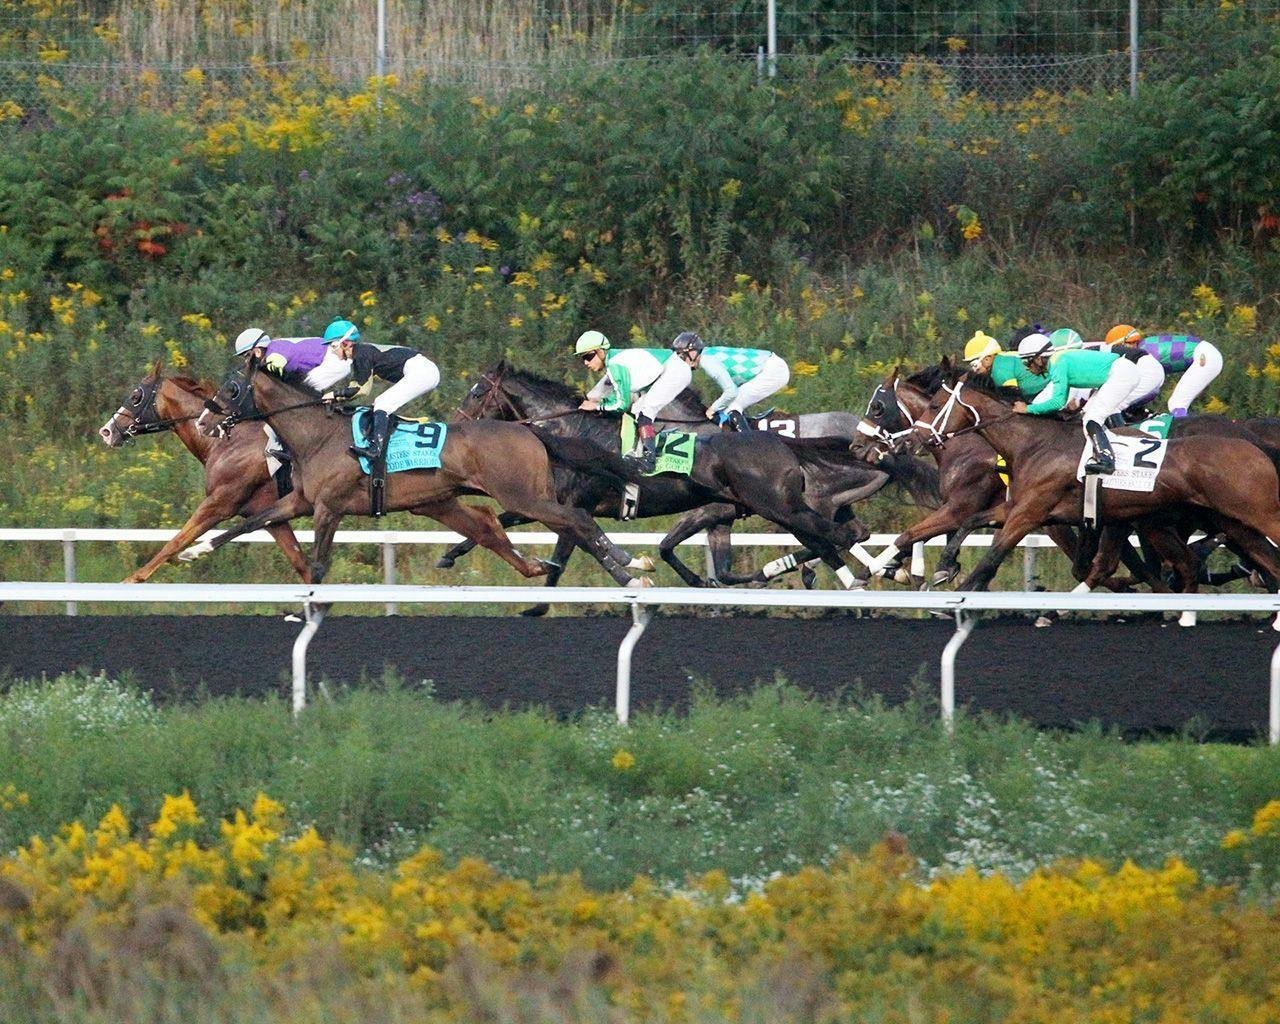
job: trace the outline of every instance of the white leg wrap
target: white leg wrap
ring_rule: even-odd
[[[1197,623],[1197,613],[1194,611],[1183,611],[1180,616],[1178,621],[1178,625],[1185,628],[1194,627]]]
[[[798,560],[794,554],[789,554],[766,563],[761,570],[762,576],[767,580],[772,579],[795,568]]]
[[[873,574],[882,572],[885,566],[899,554],[899,550],[894,544],[890,544],[885,550],[868,565]]]
[[[858,582],[852,570],[846,566],[842,566],[836,573],[837,577],[846,589],[854,589]]]

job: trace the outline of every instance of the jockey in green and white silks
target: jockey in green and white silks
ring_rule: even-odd
[[[640,452],[627,453],[624,457],[638,459],[644,472],[651,472],[656,459],[656,428],[654,424],[662,409],[678,396],[691,382],[691,369],[669,349],[634,348],[614,351],[602,332],[591,330],[581,335],[575,344],[574,352],[590,371],[604,373],[579,407],[588,411],[629,411],[635,416]]]
[[[785,387],[790,379],[790,369],[782,358],[768,350],[706,345],[695,332],[682,332],[672,343],[672,350],[693,369],[701,368],[721,387],[721,394],[706,411],[708,419],[719,417],[720,423],[738,431],[748,430],[745,411]]]

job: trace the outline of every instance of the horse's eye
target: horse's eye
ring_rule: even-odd
[[[143,389],[139,388],[134,390],[130,397],[130,404],[136,406],[141,404],[143,400],[144,394]]]
[[[232,382],[227,385],[228,396],[232,399],[238,399],[240,392],[240,387],[238,383]]]
[[[870,404],[869,413],[871,417],[876,418],[883,416],[885,410],[883,405],[879,400],[875,400]]]

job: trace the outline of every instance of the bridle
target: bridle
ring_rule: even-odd
[[[515,422],[522,422],[521,411],[502,387],[507,367],[503,366],[494,374],[484,372],[469,393],[468,398],[474,396],[480,398],[479,408],[474,414],[467,412],[460,404],[455,414],[464,420],[478,420],[486,418],[485,414],[492,406],[500,413],[508,413]],[[476,391],[483,385],[488,385],[481,397]]]
[[[879,403],[882,410],[889,407],[885,401],[886,385],[882,383],[877,386],[870,399],[863,418],[859,422],[856,428],[857,433],[885,446],[885,455],[893,451],[910,435],[915,431],[911,425],[896,431],[890,429],[880,421],[884,416],[873,416],[872,409]],[[910,411],[902,401],[898,393],[898,379],[894,377],[892,398],[902,422],[910,423],[913,419]]]
[[[918,434],[926,432],[930,435],[924,439],[924,443],[940,447],[953,438],[999,423],[1016,415],[1012,410],[1003,415],[984,422],[978,409],[960,396],[965,384],[958,380],[952,387],[944,383],[940,387],[948,396],[947,400],[930,421],[916,420],[913,425],[913,430]],[[952,412],[957,405],[968,411],[974,420],[973,424],[953,430],[946,430]]]
[[[329,400],[323,397],[313,398],[264,413],[258,410],[254,397],[254,380],[261,366],[260,361],[254,360],[248,370],[238,369],[230,373],[217,393],[204,402],[205,412],[224,417],[213,429],[218,436],[224,436],[236,425],[242,422],[265,421],[277,414],[301,408],[313,407],[327,404]],[[224,407],[220,398],[224,391],[232,405],[229,410]]]
[[[126,443],[139,436],[167,431],[178,423],[196,419],[200,413],[165,419],[160,419],[157,408],[157,400],[161,381],[159,377],[144,379],[110,418]],[[123,414],[128,414],[131,418],[127,426],[121,427],[116,420]]]

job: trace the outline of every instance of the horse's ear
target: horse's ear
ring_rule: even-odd
[[[894,366],[888,378],[887,383],[890,386],[895,386],[900,375],[901,368],[900,364]]]
[[[163,357],[159,357],[154,363],[151,374],[154,378],[159,379],[163,370]]]
[[[939,364],[943,371],[949,373],[953,368],[953,364],[950,355],[945,353],[941,355]]]

